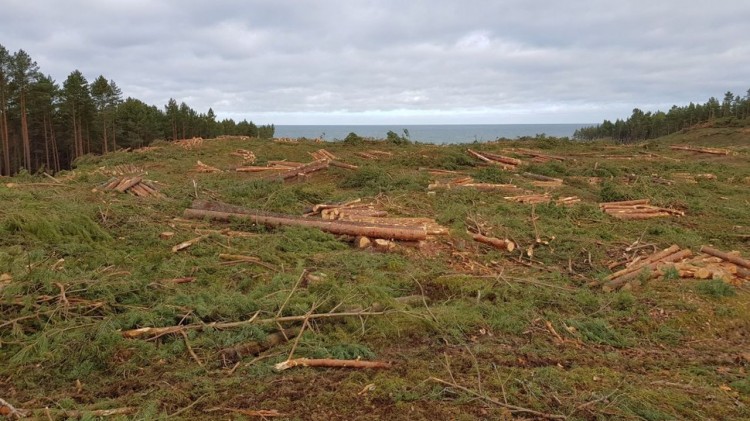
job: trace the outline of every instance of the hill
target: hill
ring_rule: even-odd
[[[750,258],[750,141],[750,133],[740,128],[701,128],[630,146],[547,139],[444,146],[365,141],[354,136],[338,144],[232,138],[155,143],[147,148],[79,158],[74,169],[48,177],[25,175],[0,179],[0,410],[54,418],[107,416],[144,419],[253,419],[280,416],[284,419],[677,419],[741,419],[750,417],[749,339],[750,297],[746,268],[699,251],[705,246]],[[320,230],[323,219],[351,230],[383,226],[426,233],[423,241],[377,241]],[[333,363],[383,362],[381,368],[301,367],[278,371],[274,364],[303,357]],[[207,209],[206,201],[233,214],[228,221],[185,217],[186,208]],[[682,258],[643,266],[651,257],[675,244]],[[652,205],[608,205],[606,213],[599,203],[645,199]],[[319,170],[303,175],[296,165],[317,159]],[[479,235],[504,242],[500,249],[475,240]],[[630,275],[613,283],[610,274],[630,268]],[[264,215],[285,222],[255,224]]]

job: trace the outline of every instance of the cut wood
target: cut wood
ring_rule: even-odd
[[[274,170],[278,171],[279,170],[287,170],[289,169],[284,167],[252,166],[246,166],[242,167],[238,167],[234,170],[237,172],[260,172]]]
[[[665,249],[631,265],[606,277],[605,280],[610,280],[626,274],[632,272],[639,270],[648,264],[658,261],[663,258],[671,255],[679,251],[680,247],[677,245],[672,245]]]
[[[619,206],[642,205],[646,205],[651,201],[648,199],[638,199],[636,200],[619,201],[613,202],[608,202],[600,203],[599,206],[603,208],[615,206]]]
[[[371,246],[372,242],[371,241],[368,237],[364,236],[357,236],[354,241],[354,244],[356,248],[361,249],[365,249]]]
[[[199,160],[196,163],[195,172],[204,173],[208,173],[221,172],[223,171],[217,168],[203,163]]]
[[[563,180],[558,178],[551,177],[533,173],[528,172],[524,172],[523,171],[522,176],[536,180],[540,181],[544,181],[555,182],[563,183]]]
[[[618,289],[630,281],[637,278],[646,270],[650,276],[660,263],[670,263],[679,261],[692,255],[692,252],[688,249],[684,249],[665,257],[641,267],[637,270],[615,278],[606,283],[603,288],[605,292],[610,292]]]
[[[182,242],[172,247],[172,252],[177,252],[185,249],[191,246],[200,241],[206,237],[207,236],[204,235],[197,237],[187,241]]]
[[[275,365],[274,368],[279,371],[281,371],[295,367],[321,367],[344,368],[358,368],[371,369],[381,368],[385,369],[393,367],[390,362],[374,361],[352,360],[326,359],[318,359],[298,358],[284,361]]]
[[[130,188],[139,183],[142,181],[142,177],[132,177],[134,178],[127,179],[127,178],[122,180],[115,188],[115,190],[121,193],[123,193]]]
[[[332,166],[346,169],[355,170],[359,168],[357,165],[350,164],[346,163],[336,160],[331,160],[329,164]]]
[[[497,162],[510,165],[515,166],[522,164],[522,160],[497,154],[488,152],[482,152],[482,155],[491,160]]]
[[[273,178],[279,179],[284,181],[292,179],[299,176],[303,176],[311,173],[317,171],[325,169],[330,165],[330,161],[327,159],[320,159],[322,160],[317,160],[299,167],[294,168],[278,175],[274,175]]]
[[[726,261],[733,263],[738,266],[748,269],[750,269],[750,261],[744,259],[737,255],[727,253],[711,247],[707,246],[702,246],[700,251],[707,254],[718,257]]]
[[[695,147],[680,145],[673,145],[669,147],[673,150],[682,150],[686,151],[702,153],[718,155],[730,155],[731,151],[727,149],[715,148],[699,147]]]
[[[237,345],[221,350],[220,354],[223,360],[229,363],[235,363],[245,356],[255,356],[269,349],[286,342],[300,333],[300,327],[294,327],[281,330],[277,332],[267,335],[263,340],[250,342]]]
[[[529,156],[537,158],[541,158],[545,160],[553,160],[564,161],[567,159],[564,157],[558,156],[545,154],[535,151],[527,149],[518,148],[514,150],[520,154]]]
[[[303,226],[315,228],[337,235],[365,236],[373,238],[379,238],[409,241],[417,241],[426,239],[426,231],[420,227],[397,227],[381,224],[369,224],[356,222],[320,220],[311,218],[305,218],[288,215],[267,213],[217,202],[194,201],[191,209],[185,209],[184,217],[196,219],[206,218],[229,221],[231,218],[246,219],[258,224],[273,226]]]
[[[506,239],[500,239],[492,237],[488,237],[480,234],[472,234],[472,238],[476,241],[489,245],[501,250],[511,252],[515,249],[515,244],[513,241]]]

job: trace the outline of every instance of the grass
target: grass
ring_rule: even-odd
[[[575,419],[748,419],[749,389],[743,354],[750,322],[750,297],[746,286],[680,279],[674,270],[633,290],[607,294],[586,285],[609,274],[608,264],[619,259],[636,240],[662,249],[674,243],[695,250],[705,244],[749,255],[750,211],[746,195],[750,171],[744,128],[697,129],[640,145],[572,142],[545,137],[470,146],[526,160],[521,170],[565,179],[565,185],[549,192],[555,197],[578,195],[583,202],[571,207],[540,205],[532,206],[506,201],[501,193],[456,189],[427,193],[427,184],[435,180],[419,167],[461,171],[481,182],[515,184],[528,190],[543,191],[515,173],[477,164],[460,145],[396,144],[359,139],[321,145],[311,141],[293,145],[240,139],[207,140],[200,149],[185,150],[164,141],[149,153],[125,152],[79,159],[76,169],[57,175],[64,187],[49,186],[49,180],[26,174],[0,184],[0,271],[13,277],[0,287],[0,397],[21,408],[49,408],[63,419],[59,410],[138,407],[133,419],[226,419],[227,412],[205,412],[210,408],[276,409],[294,419],[508,419],[504,409],[425,380],[435,376],[511,404]],[[354,249],[345,239],[303,227],[268,228],[237,220],[226,223],[175,220],[196,196],[267,211],[301,214],[316,203],[365,199],[394,215],[432,217],[452,232],[417,248],[403,244],[390,254]],[[262,317],[305,315],[314,308],[316,312],[386,309],[389,315],[313,321],[298,341],[283,342],[259,355],[244,355],[237,366],[220,358],[223,349],[264,339],[279,326],[253,324],[231,329],[203,328],[151,340],[125,339],[119,332],[126,329],[247,320],[257,313]],[[230,170],[241,163],[229,153],[240,148],[252,150],[261,160],[310,161],[308,153],[323,147],[360,169],[331,168],[303,182],[284,183]],[[148,199],[91,190],[109,178],[97,169],[122,164],[141,165],[169,199]],[[599,211],[596,202],[646,197],[656,204],[685,210],[686,217],[643,221],[617,221]],[[271,366],[286,359],[294,346],[294,357],[392,360],[394,369],[375,371],[301,368],[278,373]],[[519,251],[509,254],[474,243],[465,231],[479,227],[483,232],[516,241]],[[248,237],[228,237],[215,232],[184,251],[172,253],[171,246],[198,236],[197,229],[227,229],[253,233]],[[728,147],[738,155],[715,157],[668,149],[673,144]],[[512,148],[535,149],[571,158],[562,162],[533,163]],[[253,256],[279,269],[249,264],[222,265],[219,253]],[[716,174],[716,179],[690,183],[671,176],[676,172]],[[383,149],[394,155],[370,162],[353,154],[364,149]],[[228,171],[212,174],[190,172],[196,160]],[[530,267],[515,261],[531,245],[535,258]],[[315,275],[295,289],[303,269]],[[179,285],[169,280],[190,276],[195,281]],[[653,183],[652,175],[674,181],[669,185]],[[159,238],[165,230],[175,233],[169,241]],[[399,298],[421,294],[425,297],[406,302]]]

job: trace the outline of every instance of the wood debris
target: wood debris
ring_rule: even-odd
[[[244,163],[248,163],[252,164],[256,161],[256,157],[254,153],[251,151],[244,149],[238,149],[233,152],[230,153],[231,156],[237,156],[242,158],[244,162]]]
[[[391,368],[392,364],[388,362],[374,361],[352,360],[326,359],[318,359],[298,358],[284,361],[275,365],[274,368],[279,371],[281,371],[295,367],[321,367],[344,368]]]
[[[116,191],[122,193],[126,192],[139,197],[149,197],[166,198],[158,189],[153,181],[145,180],[139,176],[134,177],[116,177],[109,180],[100,186],[103,191]]]
[[[342,168],[346,169],[355,170],[359,168],[357,165],[345,163],[340,161],[334,160],[333,160],[329,162],[330,166]]]
[[[369,154],[371,155],[386,157],[392,157],[393,153],[391,152],[372,149],[371,149],[365,152]]]
[[[448,182],[436,182],[428,185],[428,190],[438,190],[458,188],[470,188],[482,191],[501,191],[507,193],[520,193],[526,191],[513,184],[478,183],[474,181],[471,177],[461,177]]]
[[[481,234],[476,233],[472,234],[472,238],[476,241],[489,245],[500,250],[511,252],[516,248],[515,244],[513,241],[506,239],[501,239],[492,237],[488,237]]]
[[[730,155],[731,151],[727,149],[718,148],[700,147],[695,147],[684,145],[672,145],[669,149],[676,150],[680,150],[701,153],[719,155]]]
[[[532,184],[537,187],[546,188],[550,188],[559,187],[563,185],[563,180],[561,179],[528,172],[524,172],[522,176],[532,179]]]
[[[172,252],[177,252],[185,249],[193,245],[207,237],[206,235],[202,235],[200,236],[180,243],[172,247]]]
[[[417,170],[421,171],[425,171],[434,176],[453,175],[465,175],[465,173],[464,172],[449,170],[439,169],[435,169],[423,167],[421,167]]]
[[[203,141],[204,141],[202,137],[193,137],[195,138],[176,140],[175,143],[181,148],[189,150],[197,148],[203,145]]]
[[[365,152],[355,152],[354,154],[359,157],[362,158],[369,160],[376,160],[380,158],[376,155],[371,153]]]
[[[303,165],[298,167],[293,168],[284,172],[280,174],[271,176],[271,178],[278,179],[284,181],[293,180],[293,179],[306,176],[311,173],[322,170],[327,169],[330,165],[330,160],[326,159],[321,159]]]
[[[338,158],[333,154],[324,149],[320,149],[314,152],[309,152],[310,155],[316,160],[328,159],[329,160],[335,160]]]
[[[657,217],[676,216],[684,216],[684,212],[678,210],[653,206],[649,204],[650,199],[639,199],[635,200],[600,203],[599,206],[601,210],[610,215],[619,219],[630,220],[635,220],[648,219]]]
[[[296,139],[292,138],[274,138],[273,141],[274,143],[291,144],[297,144],[300,142]]]
[[[210,173],[221,172],[223,171],[217,168],[203,163],[199,160],[198,160],[194,169],[195,172],[202,173]]]
[[[532,157],[532,161],[542,163],[547,162],[553,160],[561,161],[561,162],[567,159],[564,157],[558,156],[545,154],[540,152],[528,149],[520,148],[516,148],[512,150],[519,154]]]
[[[153,151],[157,150],[162,149],[161,147],[157,146],[146,146],[144,147],[138,148],[133,151],[139,153],[144,153]]]

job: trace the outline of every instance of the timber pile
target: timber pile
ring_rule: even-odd
[[[673,145],[669,147],[673,150],[680,150],[701,153],[719,155],[730,155],[731,151],[727,149],[716,148],[700,147],[693,147],[685,145]]]
[[[176,140],[175,143],[184,149],[190,150],[202,146],[204,140],[200,137],[193,137],[195,138]]]
[[[302,226],[314,228],[336,235],[359,236],[371,238],[407,241],[419,241],[427,239],[427,232],[423,227],[413,226],[397,226],[378,223],[368,223],[352,221],[328,220],[301,217],[289,215],[269,213],[218,202],[211,202],[196,200],[189,209],[185,210],[184,217],[194,219],[211,219],[227,221],[233,219],[242,219],[269,226]]]
[[[274,141],[272,142],[278,143],[293,144],[297,144],[299,143],[297,139],[289,138],[276,138],[272,140]]]
[[[320,160],[327,159],[332,161],[337,159],[337,157],[333,154],[326,150],[322,148],[314,152],[309,152],[309,153],[312,157],[315,160]]]
[[[678,245],[673,245],[668,248],[653,254],[644,259],[635,261],[623,269],[612,274],[606,277],[602,287],[605,292],[611,292],[624,287],[631,288],[637,284],[639,277],[644,276],[650,278],[660,273],[660,270],[664,265],[679,262],[693,255],[690,249],[681,249]]]
[[[164,198],[165,196],[157,190],[158,189],[152,181],[146,180],[139,176],[133,177],[124,177],[116,177],[109,180],[101,186],[104,191],[116,191],[122,193],[126,192],[139,197],[151,197]]]
[[[639,199],[637,200],[600,203],[599,206],[601,210],[610,215],[619,219],[630,220],[635,220],[648,219],[657,217],[676,216],[684,216],[684,212],[678,210],[653,206],[649,204],[649,199]]]
[[[210,173],[221,172],[223,171],[215,167],[213,167],[203,163],[199,160],[198,160],[194,169],[195,172],[202,173]]]
[[[133,174],[147,174],[147,172],[141,167],[131,164],[121,164],[108,168],[102,167],[97,171],[105,175],[116,176],[121,176]]]
[[[251,164],[255,162],[256,158],[255,154],[251,151],[244,149],[238,149],[233,152],[230,153],[230,155],[235,156],[241,157],[245,163],[251,163]]]
[[[425,230],[428,235],[446,235],[449,233],[448,229],[439,225],[433,218],[413,217],[388,217],[387,211],[379,210],[372,204],[361,203],[360,199],[340,204],[320,204],[313,206],[310,212],[303,215],[306,217],[318,215],[325,220],[332,220],[358,222],[385,225],[396,227],[419,227]]]
[[[557,205],[564,206],[570,206],[581,202],[581,199],[576,196],[572,196],[568,197],[564,197],[556,200],[555,202]]]
[[[472,149],[467,149],[467,151],[470,155],[487,163],[499,166],[506,170],[515,170],[518,165],[522,164],[522,161],[518,159],[496,154],[487,152],[480,153]]]
[[[285,161],[268,161],[268,166],[245,166],[236,168],[235,171],[240,172],[260,172],[272,170],[278,170],[287,171],[304,166],[306,164],[297,162]]]

